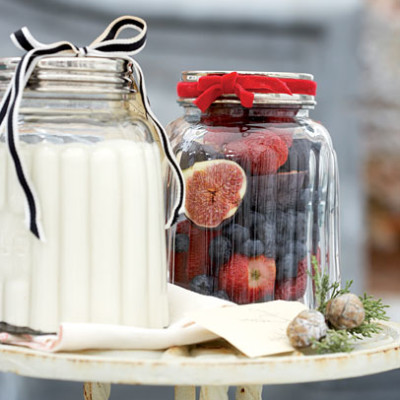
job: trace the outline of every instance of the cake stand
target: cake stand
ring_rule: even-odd
[[[196,400],[196,386],[201,386],[200,400],[227,400],[229,385],[236,386],[236,400],[256,400],[261,398],[262,385],[307,382],[348,378],[362,376],[400,368],[400,323],[382,322],[383,331],[373,338],[361,341],[351,353],[339,353],[328,355],[305,355],[301,353],[251,359],[243,355],[227,343],[221,340],[194,346],[174,347],[164,351],[92,351],[50,354],[14,346],[0,345],[0,371],[11,372],[30,377],[78,381],[84,382],[84,396],[86,400],[108,400],[111,383],[155,385],[175,385],[175,400]]]

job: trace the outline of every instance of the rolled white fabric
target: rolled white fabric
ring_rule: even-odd
[[[168,288],[168,302],[171,322],[168,328],[162,329],[155,329],[106,324],[61,323],[58,334],[37,336],[27,335],[12,335],[5,333],[0,333],[0,342],[7,344],[14,344],[48,352],[69,351],[78,351],[92,349],[107,349],[111,350],[124,349],[157,350],[165,349],[169,347],[200,343],[218,338],[217,335],[203,328],[187,317],[188,313],[198,310],[226,306],[234,306],[235,304],[228,301],[209,296],[200,295],[169,283]]]

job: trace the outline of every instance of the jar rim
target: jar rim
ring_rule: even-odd
[[[48,68],[53,69],[58,69],[67,68],[80,70],[84,70],[109,71],[122,72],[126,70],[126,65],[128,61],[122,58],[113,58],[88,56],[66,55],[61,56],[59,55],[49,55],[39,60],[37,64],[36,68],[40,69],[44,69]],[[4,70],[5,68],[14,69],[20,60],[20,57],[0,57],[0,70]]]
[[[215,71],[201,70],[188,70],[186,71],[182,71],[181,78],[183,82],[194,82],[199,80],[201,76],[214,75],[225,75],[234,72],[236,72],[240,75],[246,75],[265,76],[279,78],[293,79],[314,80],[314,75],[307,73],[281,72],[271,72],[251,71],[225,71],[219,70]]]

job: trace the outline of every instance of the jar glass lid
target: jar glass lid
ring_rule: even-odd
[[[134,82],[131,65],[127,60],[123,59],[100,57],[95,57],[60,56],[49,56],[39,60],[30,78],[26,90],[46,91],[50,92],[54,90],[68,92],[77,90],[79,91],[86,90],[93,91],[114,92],[119,91],[128,92],[134,90]],[[8,84],[20,59],[16,57],[14,58],[0,58],[0,90],[4,90]]]

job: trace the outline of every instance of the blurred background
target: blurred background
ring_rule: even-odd
[[[145,73],[149,95],[155,113],[164,125],[181,115],[181,111],[175,101],[175,86],[182,70],[243,70],[303,72],[313,73],[318,84],[318,105],[311,115],[325,125],[331,133],[338,157],[341,185],[341,266],[344,280],[355,279],[354,288],[359,294],[365,290],[385,300],[391,307],[389,313],[394,321],[400,320],[400,0],[282,0],[278,1],[202,0],[191,2],[183,0],[136,0],[0,0],[0,57],[21,55],[9,39],[9,34],[26,24],[39,41],[48,42],[66,39],[80,46],[89,44],[113,18],[125,14],[137,15],[147,20],[149,27],[147,47],[137,58]],[[264,397],[290,399],[296,393],[296,399],[336,398],[339,393],[341,399],[371,399],[381,396],[386,400],[397,399],[400,391],[400,370],[367,378],[286,386],[272,386],[264,389]],[[11,374],[0,374],[0,400],[35,400],[80,398],[82,385],[78,383],[46,381],[17,377]],[[115,385],[110,399],[135,398],[173,398],[173,388],[132,387]]]

